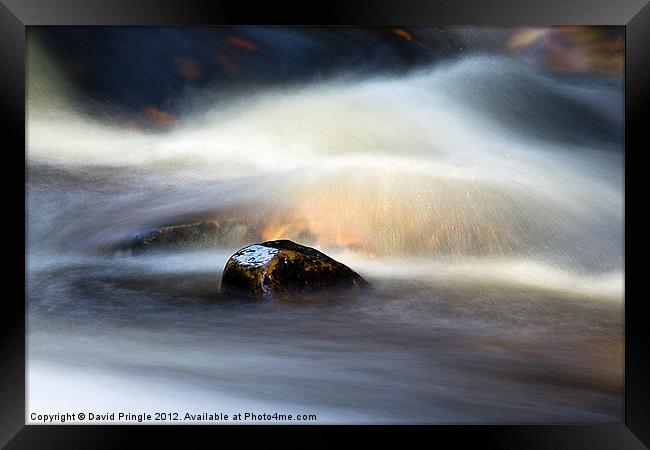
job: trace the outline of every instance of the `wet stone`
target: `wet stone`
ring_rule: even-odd
[[[164,226],[158,228],[142,230],[123,242],[118,246],[118,250],[129,250],[136,253],[154,249],[185,249],[203,247],[213,245],[218,241],[220,231],[220,227],[215,223],[209,222],[199,222],[195,223]]]
[[[276,240],[248,246],[237,251],[227,262],[222,275],[221,288],[224,293],[246,294],[256,298],[287,298],[296,294],[307,293],[327,289],[356,289],[367,286],[367,282],[358,274],[350,268],[315,249],[298,244],[288,240]]]

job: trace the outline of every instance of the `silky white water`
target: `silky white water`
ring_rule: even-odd
[[[320,422],[455,422],[478,423],[619,420],[622,409],[623,193],[622,84],[607,78],[553,75],[504,57],[467,57],[397,77],[345,76],[315,84],[233,93],[214,105],[189,92],[181,125],[164,132],[137,131],[123,126],[118,117],[86,116],[75,91],[37,49],[30,53],[28,95],[28,409],[43,413],[74,408],[92,410],[258,410],[318,414]],[[374,284],[373,292],[354,298],[324,297],[317,304],[233,304],[218,293],[220,273],[229,255],[251,241],[286,238],[316,247],[349,265]],[[106,250],[143,228],[192,221],[196,217],[237,222],[235,229],[214,248],[133,255]]]

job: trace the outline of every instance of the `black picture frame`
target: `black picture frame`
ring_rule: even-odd
[[[623,25],[626,31],[625,82],[625,241],[626,261],[640,251],[639,212],[634,211],[632,199],[635,192],[644,192],[632,184],[642,179],[640,158],[650,147],[647,129],[650,82],[650,7],[647,0],[517,0],[447,0],[434,2],[422,0],[366,0],[296,4],[271,2],[254,6],[246,3],[200,0],[0,0],[1,103],[5,163],[3,175],[13,202],[5,206],[5,240],[14,244],[11,253],[5,252],[5,283],[1,332],[0,443],[10,449],[89,448],[124,448],[136,438],[148,443],[159,441],[170,447],[197,435],[218,446],[229,435],[237,432],[238,446],[245,448],[252,437],[249,427],[225,426],[139,426],[25,425],[25,313],[26,283],[18,281],[25,278],[25,255],[18,236],[25,236],[25,223],[20,224],[20,207],[26,222],[25,187],[27,174],[25,156],[25,28],[34,25],[145,25],[178,26],[236,24],[321,25],[485,25],[494,26],[527,25]],[[457,444],[477,444],[483,447],[508,449],[567,448],[603,449],[642,448],[650,445],[650,347],[646,323],[649,317],[641,285],[643,264],[627,263],[625,273],[625,415],[623,423],[602,425],[478,426],[382,426],[369,429],[373,436],[385,442],[401,442],[408,437],[415,437],[431,443],[453,440]],[[337,444],[352,427],[301,426],[291,428],[291,441],[308,445]],[[254,427],[258,438],[273,440],[286,426]],[[6,290],[7,282],[16,290]]]

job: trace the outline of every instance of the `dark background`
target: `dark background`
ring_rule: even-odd
[[[216,96],[215,101],[244,89],[249,90],[272,85],[321,81],[338,76],[359,76],[398,74],[469,54],[497,54],[522,60],[553,72],[622,75],[624,48],[623,26],[537,28],[533,27],[409,26],[360,27],[338,26],[222,26],[211,27],[33,27],[28,32],[29,46],[38,45],[60,66],[80,103],[92,114],[125,114],[131,125],[164,128],[176,124],[182,112],[182,97],[189,91],[207,91]]]

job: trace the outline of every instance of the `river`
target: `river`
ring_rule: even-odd
[[[51,73],[45,90],[31,89],[28,105],[28,362],[28,411],[177,412],[317,414],[316,423],[564,423],[620,422],[623,416],[623,202],[622,81],[608,77],[552,74],[504,57],[469,56],[397,76],[338,77],[318,83],[245,92],[219,105],[207,105],[176,128],[156,133],[136,130],[81,114]],[[374,288],[361,294],[324,293],[308,302],[240,302],[219,293],[220,275],[228,257],[245,244],[282,237],[319,248],[363,275]],[[204,248],[134,254],[110,251],[113,245],[147,227],[190,221],[198,217],[234,224],[214,245]]]

